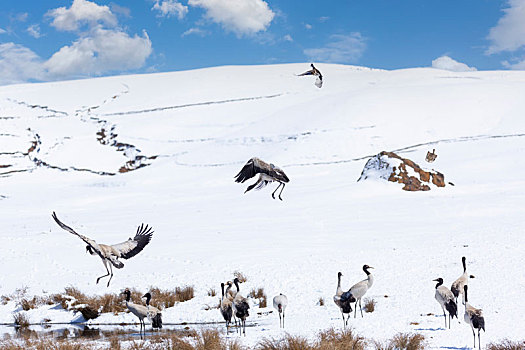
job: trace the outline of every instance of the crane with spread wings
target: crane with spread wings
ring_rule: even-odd
[[[279,183],[278,187],[272,192],[272,196],[275,200],[275,194],[280,187],[282,186],[281,190],[278,196],[280,200],[282,200],[281,195],[286,183],[288,183],[289,179],[283,170],[273,164],[269,164],[256,157],[254,157],[249,160],[235,177],[235,182],[242,183],[258,174],[259,174],[258,180],[253,184],[247,187],[244,193],[245,193],[253,189],[259,190],[263,188],[268,184],[275,181]]]
[[[153,229],[147,225],[142,224],[138,227],[134,239],[130,238],[126,241],[118,244],[111,245],[99,244],[95,241],[87,237],[76,232],[75,230],[61,222],[57,217],[55,212],[53,212],[52,216],[56,223],[63,229],[77,236],[87,244],[86,251],[92,255],[98,255],[101,259],[107,271],[107,274],[97,278],[96,283],[102,278],[110,276],[107,284],[108,288],[113,275],[112,265],[118,269],[124,268],[124,264],[118,260],[119,258],[128,259],[136,255],[143,250],[146,245],[150,242],[153,233]]]

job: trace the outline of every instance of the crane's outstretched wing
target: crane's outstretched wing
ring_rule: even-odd
[[[260,173],[268,173],[270,168],[268,164],[259,159],[255,157],[249,160],[235,177],[235,182],[242,183]]]
[[[314,75],[314,70],[312,69],[310,70],[309,70],[303,73],[296,75],[299,76]]]
[[[136,255],[143,250],[146,245],[150,242],[153,233],[153,229],[147,225],[142,224],[137,228],[137,232],[134,238],[118,244],[112,245],[112,249],[113,248],[120,252],[120,258],[128,259]]]
[[[86,243],[101,257],[101,253],[99,245],[93,240],[85,236],[78,233],[70,227],[61,222],[57,217],[55,212],[53,212],[52,216],[56,223],[63,229],[79,237],[80,238]]]

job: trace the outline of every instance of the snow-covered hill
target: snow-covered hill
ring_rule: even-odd
[[[434,299],[435,278],[442,277],[448,287],[462,273],[461,256],[467,256],[469,272],[477,277],[470,282],[469,297],[471,304],[484,310],[487,328],[481,343],[506,338],[523,339],[525,306],[522,302],[525,279],[522,268],[524,262],[525,144],[525,72],[498,71],[457,73],[427,68],[388,71],[341,65],[318,65],[324,76],[324,88],[315,88],[314,78],[294,76],[308,68],[307,63],[263,66],[231,66],[179,72],[0,87],[0,264],[0,295],[28,285],[31,294],[58,292],[70,284],[87,293],[117,292],[128,286],[140,289],[195,285],[196,298],[164,311],[165,322],[221,321],[218,310],[204,311],[204,305],[217,301],[205,293],[211,287],[218,289],[237,269],[249,277],[241,291],[263,286],[270,299],[281,291],[288,296],[287,332],[314,336],[318,330],[342,325],[339,309],[332,302],[339,270],[343,273],[343,289],[366,277],[361,269],[364,263],[374,267],[375,283],[367,295],[377,301],[376,311],[349,321],[359,334],[383,340],[402,330],[423,333],[432,347],[462,348],[472,346],[471,328],[462,321],[463,305],[459,306],[461,323],[455,320],[451,330],[444,330],[440,307]],[[391,151],[444,174],[455,185],[414,193],[402,191],[401,185],[378,180],[356,182],[368,158],[382,151]],[[116,243],[128,238],[143,221],[156,229],[151,244],[116,273],[109,289],[94,282],[105,270],[99,259],[86,254],[83,242],[59,228],[50,217],[54,210],[62,221],[101,243]],[[253,155],[282,167],[291,180],[283,192],[283,201],[273,200],[270,194],[276,186],[242,195],[248,184],[234,184],[233,177]],[[251,315],[245,343],[252,344],[263,336],[282,336],[276,313],[261,317]],[[12,322],[13,304],[0,305],[0,322]],[[104,322],[134,321],[131,315],[103,315]],[[51,312],[46,316],[57,321],[72,320],[71,314]],[[436,148],[437,160],[430,165],[423,160],[427,151]],[[46,313],[38,312],[30,320],[39,323]],[[321,296],[326,302],[325,307],[316,305]]]

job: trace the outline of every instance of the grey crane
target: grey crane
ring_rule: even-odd
[[[61,222],[53,211],[52,216],[56,223],[63,229],[77,236],[87,244],[86,251],[92,255],[98,255],[101,259],[107,271],[107,274],[97,278],[96,283],[102,278],[110,276],[107,285],[108,288],[113,275],[112,265],[120,270],[124,265],[118,258],[128,259],[136,255],[143,250],[146,245],[150,242],[153,232],[152,228],[147,225],[142,224],[138,227],[134,238],[118,244],[111,245],[99,244],[95,241],[78,233],[70,227]]]
[[[275,194],[280,187],[282,186],[281,190],[278,196],[280,200],[282,200],[281,195],[284,189],[285,184],[289,182],[289,179],[283,170],[273,164],[267,163],[256,157],[254,157],[247,161],[247,162],[235,177],[235,182],[242,183],[258,174],[259,174],[258,180],[252,185],[248,186],[244,193],[245,193],[253,189],[260,190],[273,181],[280,183],[271,195],[275,200]]]
[[[361,302],[362,298],[371,287],[374,281],[373,275],[367,270],[374,268],[368,265],[363,265],[363,270],[366,274],[367,278],[355,284],[346,292],[341,295],[341,302],[345,303],[355,301],[354,309],[354,318],[356,318],[357,304],[358,302],[359,304],[362,317],[363,317]]]
[[[468,298],[467,293],[468,287],[466,284],[464,287],[465,313],[464,314],[464,320],[471,326],[473,334],[474,340],[474,348],[476,347],[475,342],[475,329],[479,330],[478,331],[478,348],[481,348],[480,343],[480,331],[482,328],[485,332],[485,322],[483,314],[481,309],[475,308],[468,303]]]
[[[464,288],[463,287],[468,284],[470,278],[475,278],[475,276],[468,274],[466,270],[466,257],[462,257],[463,273],[457,280],[452,283],[451,287],[451,291],[454,295],[456,304],[458,303],[457,300],[459,295],[464,293],[463,292]]]
[[[145,329],[144,318],[147,318],[148,314],[148,309],[146,306],[138,304],[133,303],[130,301],[131,297],[131,293],[129,289],[126,288],[121,294],[125,295],[126,306],[130,312],[134,314],[139,320],[140,326],[140,335],[142,339],[144,333],[145,336]]]
[[[449,330],[450,328],[451,318],[457,317],[457,305],[454,300],[454,296],[452,292],[448,288],[443,285],[443,278],[438,278],[433,280],[437,282],[435,289],[436,289],[435,294],[435,298],[442,308],[444,314],[445,322],[445,329],[447,326],[445,309],[449,314]]]
[[[280,320],[280,328],[281,326],[281,318],[282,320],[282,328],[284,328],[284,324],[285,312],[288,303],[287,296],[280,293],[280,294],[274,297],[273,300],[273,307],[278,311]]]
[[[233,313],[232,306],[232,300],[229,299],[227,294],[225,294],[225,289],[224,291],[225,284],[221,282],[222,299],[221,297],[220,306],[220,311],[226,323],[226,329],[228,334],[229,327],[232,317]],[[229,288],[230,286],[231,288],[231,282],[230,284]]]
[[[147,316],[148,320],[151,322],[153,330],[154,329],[162,329],[162,314],[160,310],[150,305],[150,301],[152,297],[150,292],[147,292],[142,298],[146,298]]]
[[[234,314],[240,321],[240,327],[242,327],[242,332],[245,336],[245,323],[246,319],[249,315],[249,305],[247,299],[239,293],[239,281],[237,277],[233,280],[237,290],[237,293],[232,303],[232,309]],[[241,329],[239,329],[239,334],[241,331]]]
[[[312,75],[316,77],[315,85],[319,88],[321,88],[323,84],[323,77],[320,71],[312,64],[310,65],[311,69],[303,73],[297,75],[300,76],[305,76]]]
[[[345,298],[344,301],[341,298],[344,292],[341,286],[341,277],[344,275],[340,272],[338,272],[338,282],[337,286],[336,293],[333,298],[334,302],[340,309],[342,315],[344,327],[347,325],[350,315],[352,311],[351,303],[357,300],[352,296]],[[347,314],[347,317],[345,321],[345,314]]]

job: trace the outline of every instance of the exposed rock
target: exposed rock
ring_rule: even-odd
[[[403,190],[412,191],[427,191],[431,189],[431,185],[438,187],[445,187],[444,175],[436,171],[426,171],[410,159],[403,158],[392,152],[384,151],[368,160],[358,181],[365,180],[369,178],[378,178],[387,180],[392,182],[396,182],[404,184]]]

